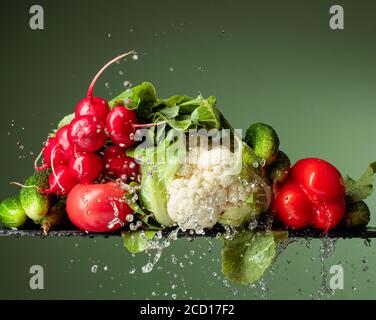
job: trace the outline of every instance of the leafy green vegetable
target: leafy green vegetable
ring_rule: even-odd
[[[25,185],[26,187],[23,188],[20,193],[20,201],[25,211],[27,216],[35,222],[39,222],[47,213],[49,209],[50,203],[50,197],[44,194],[39,191],[40,190],[48,188],[48,179],[50,172],[48,169],[43,171],[37,171],[30,177],[26,180]]]
[[[218,223],[225,225],[233,226],[236,227],[240,226],[249,221],[257,216],[257,212],[253,211],[250,206],[247,204],[246,205],[239,207],[234,207],[226,208],[223,213],[220,217],[218,221]]]
[[[195,100],[186,96],[173,96],[165,100],[160,100],[158,104],[153,108],[153,112],[149,116],[154,123],[165,122],[173,129],[180,130],[185,132],[189,129],[199,128],[203,128],[208,130],[213,129],[221,129],[220,112],[215,108],[216,99],[212,96],[205,100],[200,94]]]
[[[218,222],[221,224],[233,226],[240,226],[249,221],[257,217],[268,205],[269,194],[270,192],[269,187],[265,185],[264,187],[259,186],[258,190],[253,190],[248,196],[246,204],[239,207],[237,206],[224,208],[224,211]],[[259,174],[260,172],[258,164],[260,160],[246,143],[241,141],[238,137],[235,136],[236,145],[240,146],[236,151],[242,154],[237,157],[233,167],[241,165],[241,171],[240,176],[243,181],[247,181],[249,183],[254,183],[254,181],[261,180]]]
[[[362,201],[354,203],[351,203],[346,206],[346,213],[344,218],[344,222],[347,228],[355,228],[366,227],[368,224],[370,220],[370,211],[366,203]]]
[[[19,196],[11,197],[2,201],[0,205],[0,220],[5,227],[11,228],[15,228],[19,227],[23,225],[27,219],[26,213],[22,206],[20,202]]]
[[[133,192],[126,192],[124,196],[126,200],[128,205],[134,212],[139,214],[142,216],[146,215],[146,214],[139,203],[138,199],[139,195],[139,191],[136,189],[140,186],[139,185],[137,182],[131,181],[133,182],[129,183],[129,188],[130,190],[133,189]],[[136,196],[137,200],[135,200],[135,198]]]
[[[235,235],[235,239],[229,240],[224,240],[222,252],[222,272],[231,281],[243,284],[250,284],[260,279],[266,270],[272,263],[276,254],[276,244],[274,236],[272,232],[259,232],[245,231]]]
[[[58,124],[57,129],[59,129],[64,126],[70,124],[70,122],[74,119],[75,115],[75,113],[72,113],[68,115],[63,118]]]
[[[139,253],[144,251],[148,248],[149,244],[149,241],[154,238],[154,237],[158,231],[154,230],[139,230],[141,231],[125,232],[122,234],[124,246],[127,248],[130,253]]]
[[[156,90],[153,84],[149,82],[142,82],[141,84],[130,89],[126,90],[116,97],[109,102],[110,109],[119,105],[123,105],[129,109],[137,111],[138,117],[142,120],[147,119],[157,101],[156,94]]]
[[[245,142],[241,142],[242,148],[241,150],[242,154],[241,153],[242,159],[241,158],[242,164],[242,172],[241,174],[243,178],[247,178],[248,176],[253,174],[254,172],[258,172],[257,168],[258,170],[260,160],[255,153]]]
[[[353,202],[358,202],[367,198],[372,194],[373,189],[374,175],[376,172],[376,162],[372,162],[366,170],[358,180],[354,180],[348,176],[344,179],[346,190],[346,196],[348,201]]]
[[[262,123],[255,123],[250,126],[247,131],[245,137],[245,141],[254,151],[257,156],[265,160],[266,164],[270,164],[276,159],[279,146],[279,139],[277,134],[273,128],[266,124]]]
[[[198,104],[197,108],[191,113],[191,119],[194,124],[208,130],[213,129],[221,129],[220,115],[218,111],[215,106],[216,102],[216,98],[211,95],[208,99],[204,99],[201,95],[196,99]]]
[[[135,157],[142,159],[141,174],[142,172],[141,184],[142,188],[140,194],[142,206],[151,213],[153,214],[157,222],[164,226],[171,226],[173,223],[167,212],[167,190],[174,178],[179,166],[179,157],[175,148],[175,142],[172,142],[173,134],[171,130],[164,140],[159,145],[154,148],[137,150],[134,151]]]

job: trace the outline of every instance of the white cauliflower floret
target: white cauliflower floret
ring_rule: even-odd
[[[167,212],[171,219],[177,223],[184,230],[191,229],[196,231],[196,233],[202,233],[203,229],[213,227],[218,221],[225,208],[232,207],[240,207],[246,205],[246,201],[253,189],[246,181],[242,181],[239,176],[239,172],[235,172],[236,155],[226,148],[218,146],[208,150],[200,149],[200,151],[192,150],[198,154],[196,163],[182,165],[178,171],[174,180],[168,188]]]

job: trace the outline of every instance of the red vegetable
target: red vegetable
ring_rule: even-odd
[[[312,203],[308,198],[305,192],[294,182],[290,182],[285,184],[278,195],[276,199],[275,205],[278,212],[278,216],[283,223],[288,226],[294,228],[303,228],[309,225],[311,221],[312,209]]]
[[[95,152],[100,149],[105,145],[107,138],[104,125],[101,121],[94,116],[89,116],[81,116],[75,117],[69,125],[68,134],[69,141],[76,146],[77,151]]]
[[[132,213],[132,209],[127,204],[124,198],[125,191],[117,184],[113,182],[109,182],[104,184],[79,184],[69,193],[66,206],[69,218],[75,226],[82,230],[85,230],[91,232],[105,232],[117,230],[126,224],[126,216]]]
[[[56,142],[58,146],[64,153],[65,162],[69,162],[69,161],[72,156],[74,152],[74,149],[68,138],[68,135],[69,125],[68,125],[61,127],[56,133]]]
[[[76,116],[87,115],[94,116],[104,123],[106,122],[107,116],[109,112],[109,105],[105,99],[93,96],[93,91],[95,84],[104,71],[112,64],[117,61],[134,52],[130,52],[121,55],[113,59],[100,69],[100,70],[93,79],[88,89],[87,96],[83,99],[79,101],[76,107],[75,114]]]
[[[112,109],[108,115],[107,120],[107,127],[109,134],[109,136],[114,143],[115,144],[121,147],[127,148],[133,145],[135,141],[134,138],[135,132],[135,128],[134,126],[138,121],[136,112],[128,109],[123,106],[117,106]]]
[[[55,137],[52,137],[48,139],[43,148],[43,155],[44,163],[42,166],[38,166],[37,163],[38,159],[36,160],[35,165],[35,170],[44,170],[51,167],[52,162],[55,167],[59,165],[64,164],[66,161],[66,157],[64,152],[58,145],[57,147],[57,142]]]
[[[120,178],[125,181],[129,180],[133,180],[137,177],[138,171],[138,166],[134,159],[125,155],[125,149],[118,146],[112,146],[107,148],[104,154],[103,158],[105,170],[105,176],[116,179]]]
[[[56,167],[50,175],[48,180],[49,184],[49,188],[42,191],[43,193],[50,194],[55,194],[60,196],[64,196],[68,194],[78,182],[69,172],[69,167],[65,165],[61,165]]]
[[[311,224],[315,227],[326,232],[332,229],[340,222],[344,215],[345,211],[345,204],[344,200],[345,194],[345,189],[342,177],[338,170],[331,164],[321,159],[315,158],[308,158],[298,161],[291,169],[290,176],[287,181],[283,183],[276,197],[274,208],[278,217],[286,226],[294,228],[303,228]]]
[[[103,169],[103,163],[101,159],[97,154],[93,153],[88,153],[83,152],[77,153],[71,158],[69,165],[70,174],[77,180],[81,183],[91,183],[98,178],[101,173]]]

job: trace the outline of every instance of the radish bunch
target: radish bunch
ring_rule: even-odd
[[[47,140],[42,151],[44,161],[42,166],[35,165],[35,170],[43,170],[51,168],[52,172],[49,177],[49,187],[42,191],[47,194],[55,194],[59,196],[65,196],[78,184],[89,184],[101,178],[105,180],[120,179],[125,182],[136,179],[138,174],[138,166],[133,158],[126,156],[126,149],[133,145],[138,121],[136,112],[128,109],[123,106],[117,106],[110,110],[109,104],[105,99],[93,96],[93,90],[96,82],[104,71],[112,64],[133,52],[120,55],[109,62],[94,76],[89,88],[86,97],[79,101],[75,110],[75,116],[71,123],[62,127]]]

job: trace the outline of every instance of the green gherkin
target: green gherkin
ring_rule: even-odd
[[[275,161],[268,169],[268,174],[272,182],[276,182],[280,183],[284,181],[288,175],[291,165],[291,163],[289,157],[282,151],[278,151],[277,157]]]
[[[37,223],[46,215],[49,209],[50,203],[50,197],[40,192],[42,190],[48,188],[48,178],[51,170],[44,170],[42,171],[36,171],[32,176],[27,179],[25,183],[25,187],[21,190],[20,195],[20,201],[28,217]]]
[[[16,197],[11,197],[6,199],[1,202],[0,207],[0,220],[2,224],[6,227],[11,228],[15,228],[19,227],[23,225],[27,219],[27,216],[20,202],[19,196],[14,196]]]
[[[346,213],[344,218],[344,222],[347,228],[357,228],[366,227],[368,224],[370,220],[370,211],[366,203],[362,201],[358,201],[360,202],[351,203],[347,205],[346,209]]]
[[[267,165],[268,165],[275,161],[278,152],[279,144],[279,139],[277,134],[274,129],[270,126],[266,124],[262,123],[255,123],[250,126],[247,131],[245,137],[245,141],[254,151],[257,156],[265,160]]]

